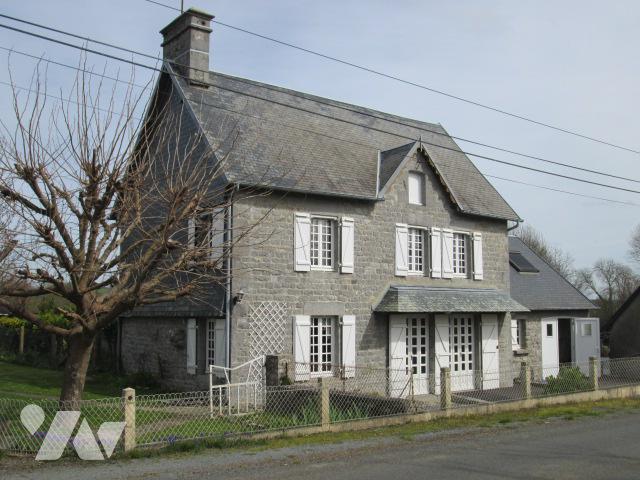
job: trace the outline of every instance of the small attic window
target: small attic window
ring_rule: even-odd
[[[539,271],[536,267],[531,264],[520,252],[509,252],[509,261],[513,268],[520,273],[538,273]]]
[[[420,172],[409,172],[408,179],[408,193],[409,203],[416,205],[425,205],[425,182],[424,175]]]

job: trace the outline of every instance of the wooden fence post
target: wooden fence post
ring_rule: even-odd
[[[323,429],[328,429],[330,424],[330,394],[328,380],[327,378],[321,377],[318,381],[320,389],[320,409],[321,425]]]
[[[24,352],[25,340],[25,329],[24,325],[22,325],[19,330],[19,353],[21,356]]]
[[[135,389],[131,388],[126,388],[122,390],[122,396],[124,415],[125,428],[124,429],[124,451],[126,452],[132,450],[136,447],[136,404]]]
[[[589,357],[589,369],[591,388],[592,390],[597,391],[599,388],[599,377],[598,358],[594,357]]]
[[[440,393],[441,407],[443,410],[447,410],[451,408],[452,404],[451,391],[451,382],[450,367],[442,367],[440,376],[441,380]]]

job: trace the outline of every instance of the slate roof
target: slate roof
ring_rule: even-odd
[[[449,188],[459,210],[464,213],[508,220],[519,220],[518,216],[457,145],[441,125],[417,121],[307,94],[210,71],[210,83],[214,85],[207,88],[192,86],[177,76],[171,75],[172,80],[183,94],[212,146],[220,156],[230,152],[225,169],[227,180],[232,183],[326,195],[375,200],[379,199],[379,177],[390,177],[407,144],[422,139],[422,145],[442,181]],[[386,152],[380,170],[378,165],[380,152]],[[408,124],[399,126],[398,121]]]
[[[391,286],[379,304],[375,307],[373,311],[391,313],[452,312],[525,312],[529,310],[510,297],[507,293],[493,289],[459,288],[410,286]]]
[[[584,295],[540,257],[535,253],[519,238],[511,236],[509,240],[509,252],[520,252],[532,265],[538,269],[539,273],[520,273],[510,264],[510,291],[511,297],[531,310],[580,310],[597,308]]]
[[[609,326],[612,326],[625,311],[635,302],[640,300],[640,287],[638,287],[625,301],[620,307],[612,316],[608,323]]]

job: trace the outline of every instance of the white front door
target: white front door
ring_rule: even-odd
[[[428,346],[429,342],[428,331],[428,321],[426,316],[409,316],[391,315],[389,329],[390,369],[389,375],[390,389],[391,396],[398,397],[406,397],[412,393],[418,395],[428,393],[429,382],[428,377]]]
[[[580,369],[585,375],[589,375],[589,361],[590,357],[600,358],[600,351],[599,318],[573,318],[572,340],[574,356],[573,361],[577,363]]]
[[[462,391],[474,389],[474,364],[475,359],[474,334],[474,320],[472,315],[454,315],[450,321],[450,359],[451,387],[452,391]]]
[[[542,373],[542,378],[544,379],[551,375],[555,376],[558,374],[559,366],[559,352],[558,329],[558,318],[543,318],[541,321],[541,341]]]

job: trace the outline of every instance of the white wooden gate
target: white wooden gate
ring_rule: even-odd
[[[500,387],[499,354],[498,343],[499,343],[498,334],[498,319],[497,314],[482,314],[481,321],[482,341],[481,339],[482,369],[482,389],[492,389]]]

